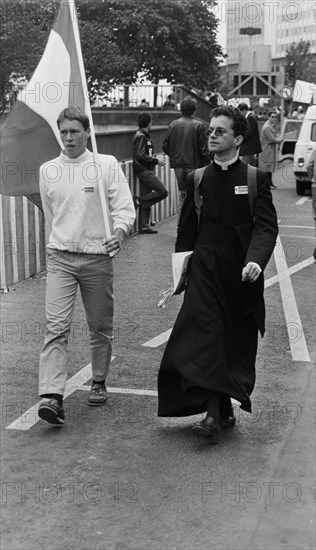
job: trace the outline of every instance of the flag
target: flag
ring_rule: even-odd
[[[86,112],[90,120],[91,131],[93,134],[93,126],[80,42],[76,8],[74,0],[61,0],[56,20],[50,33],[44,53],[31,79],[24,90],[18,95],[16,105],[3,124],[0,130],[1,167],[0,182],[0,192],[5,195],[16,196],[26,196],[41,208],[41,203],[39,191],[39,168],[41,164],[58,156],[62,146],[56,121],[61,111],[71,105],[76,105]]]

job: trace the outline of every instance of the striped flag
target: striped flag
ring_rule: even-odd
[[[0,186],[0,192],[5,195],[16,196],[26,196],[41,208],[41,202],[39,192],[39,168],[41,164],[58,156],[62,146],[56,121],[61,111],[71,105],[75,105],[82,108],[89,117],[92,133],[93,126],[80,42],[76,8],[74,0],[61,0],[59,11],[54,25],[50,33],[44,53],[28,85],[18,96],[15,108],[8,116],[0,130],[1,163]]]

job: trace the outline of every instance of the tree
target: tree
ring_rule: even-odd
[[[104,96],[113,85],[134,83],[141,75],[155,83],[162,79],[166,79],[172,84],[184,84],[190,87],[205,89],[214,89],[219,81],[219,63],[224,54],[216,41],[217,20],[212,12],[216,0],[76,0],[79,18],[79,25],[83,55],[91,100],[99,95]],[[29,79],[34,71],[43,53],[60,2],[56,0],[3,0],[1,6],[1,62],[0,85],[1,102],[3,106],[12,90],[10,82],[12,72],[23,78]]]
[[[212,11],[215,4],[215,0],[150,0],[146,2],[139,0],[119,0],[108,2],[112,5],[113,27],[113,38],[123,51],[135,51],[139,73],[156,84],[161,79],[167,79],[171,84],[181,83],[191,87],[206,89],[214,89],[219,82],[219,63],[223,56],[222,48],[216,43],[216,35],[217,21]]]
[[[310,51],[310,47],[311,45],[309,41],[300,40],[298,43],[292,42],[286,51],[286,66],[289,67],[291,63],[294,63],[295,71],[295,79],[302,80],[308,82],[314,81],[315,75],[315,68]]]
[[[16,78],[29,80],[31,77],[43,53],[49,32],[52,26],[56,13],[57,2],[48,2],[44,3],[32,0],[15,0],[14,2],[10,1],[3,1],[0,5],[0,52],[1,56],[0,77],[0,103],[3,109],[10,96],[15,94],[14,80],[11,75],[14,74]]]

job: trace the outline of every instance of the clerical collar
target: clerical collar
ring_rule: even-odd
[[[231,160],[222,162],[214,158],[214,162],[221,167],[222,170],[228,170],[228,166],[229,166],[236,162],[238,158],[238,152],[235,157],[232,159]]]

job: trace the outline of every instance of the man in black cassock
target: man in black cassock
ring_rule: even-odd
[[[214,154],[214,162],[206,167],[201,181],[195,190],[194,173],[188,176],[187,197],[182,210],[176,245],[176,252],[193,250],[190,271],[182,305],[163,356],[158,376],[158,416],[167,417],[187,416],[207,412],[206,417],[192,428],[194,434],[206,437],[213,443],[218,442],[221,427],[233,427],[236,421],[231,402],[231,397],[240,402],[242,409],[251,412],[250,396],[255,385],[255,363],[257,351],[258,333],[264,334],[265,317],[263,272],[273,251],[278,231],[277,218],[271,195],[269,177],[263,172],[257,171],[257,189],[252,210],[249,199],[247,181],[247,165],[238,158],[238,150],[247,131],[247,122],[238,109],[222,106],[213,111],[208,134],[209,151]],[[197,206],[198,202],[202,203],[199,216]]]

